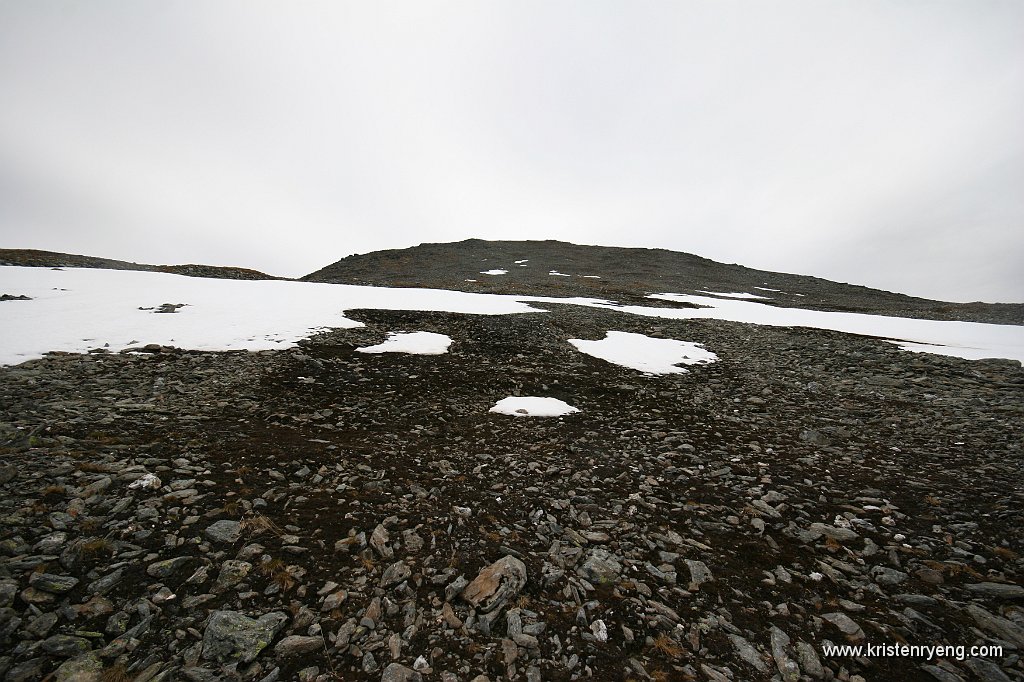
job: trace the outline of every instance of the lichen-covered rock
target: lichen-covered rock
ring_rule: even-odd
[[[211,616],[203,635],[202,659],[220,662],[229,662],[250,663],[269,645],[284,626],[289,618],[282,612],[272,612],[255,619],[233,611],[216,611]]]

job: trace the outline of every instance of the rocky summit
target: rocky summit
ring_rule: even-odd
[[[364,327],[324,330],[291,348],[272,351],[201,352],[156,345],[123,353],[55,354],[0,369],[0,676],[11,681],[330,680],[686,680],[999,681],[1024,679],[1024,486],[1024,373],[1018,361],[961,359],[906,351],[879,339],[816,329],[641,317],[620,310],[536,303],[548,313],[487,315],[382,310],[347,310]],[[790,291],[787,305],[949,319],[1013,322],[1021,306],[960,306],[703,262],[701,272],[658,268],[695,257],[590,250],[593,262],[565,261],[569,246],[475,242],[382,254],[342,260],[311,279],[538,294],[634,297],[690,286],[735,293],[755,286]],[[568,339],[601,340],[609,330],[692,342],[717,356],[676,373],[648,374],[579,352]],[[396,331],[430,332],[451,338],[446,354],[365,353]],[[496,402],[512,396],[556,398],[577,410],[559,416],[491,412]],[[931,654],[879,655],[868,647],[951,647]]]

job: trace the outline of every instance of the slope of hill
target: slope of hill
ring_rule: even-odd
[[[151,265],[103,258],[29,249],[0,249],[0,266],[59,267],[91,268],[161,272],[198,277],[249,280],[260,280],[283,279],[250,269],[226,266],[213,266],[192,264],[176,265]]]
[[[479,292],[552,296],[586,296],[638,303],[648,293],[708,291],[731,293],[742,292],[769,297],[768,305],[912,317],[1017,324],[1024,324],[1024,303],[952,303],[935,301],[807,276],[761,271],[733,264],[720,263],[694,255],[660,249],[584,246],[555,241],[488,241],[473,239],[455,243],[429,243],[406,249],[381,251],[349,256],[301,278],[308,281],[412,287],[417,286]]]

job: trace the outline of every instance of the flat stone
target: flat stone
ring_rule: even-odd
[[[964,585],[966,589],[975,594],[991,598],[1008,600],[1024,598],[1024,586],[1014,584],[1010,584],[989,582],[983,582]]]
[[[865,633],[858,624],[851,619],[846,614],[839,612],[832,612],[834,613],[822,614],[822,619],[830,623],[839,629],[846,637],[851,642],[855,644],[862,642],[865,638]]]
[[[321,637],[292,635],[284,638],[274,647],[274,653],[279,658],[290,658],[312,653],[320,650],[324,648],[324,641]]]
[[[47,638],[41,642],[40,647],[42,650],[51,655],[64,658],[75,656],[88,652],[91,648],[91,644],[87,639],[66,635],[58,634]]]
[[[993,634],[997,637],[1012,643],[1019,648],[1024,648],[1024,628],[1007,619],[995,615],[976,605],[972,604],[967,606],[965,610],[981,628]]]
[[[45,573],[32,573],[29,579],[29,583],[37,589],[54,594],[63,594],[71,590],[79,583],[78,579],[71,576],[67,576]]]
[[[739,635],[729,634],[728,636],[741,659],[756,668],[759,672],[767,674],[769,670],[761,654],[751,645],[749,641]]]
[[[422,682],[422,675],[418,672],[398,663],[390,663],[384,670],[381,678],[381,682]]]
[[[205,529],[204,534],[211,542],[232,544],[238,540],[241,534],[240,524],[237,520],[218,520]]]
[[[887,567],[881,566],[876,566],[871,569],[870,573],[874,581],[881,585],[890,586],[896,586],[901,584],[906,581],[909,577],[907,573]]]
[[[809,528],[809,531],[819,537],[823,535],[837,541],[843,542],[853,540],[858,538],[860,535],[851,529],[842,528],[822,523],[812,523]]]
[[[193,559],[191,557],[181,556],[156,562],[149,565],[146,570],[147,574],[152,577],[160,579],[164,579],[174,574],[183,566]]]
[[[216,611],[211,616],[203,636],[202,658],[219,662],[229,662],[250,663],[267,647],[289,619],[283,612],[271,612],[255,620],[240,613],[231,611]]]
[[[57,669],[55,677],[56,682],[100,682],[104,666],[96,652],[89,652],[66,661]]]

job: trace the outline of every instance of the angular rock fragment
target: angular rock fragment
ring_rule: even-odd
[[[461,597],[466,601],[484,613],[500,609],[507,601],[515,596],[525,586],[527,579],[526,565],[520,560],[511,556],[505,556],[482,570],[472,582],[463,590]]]
[[[589,551],[586,559],[577,569],[577,574],[596,584],[610,584],[616,582],[622,570],[622,565],[611,552],[601,548],[596,548]]]

